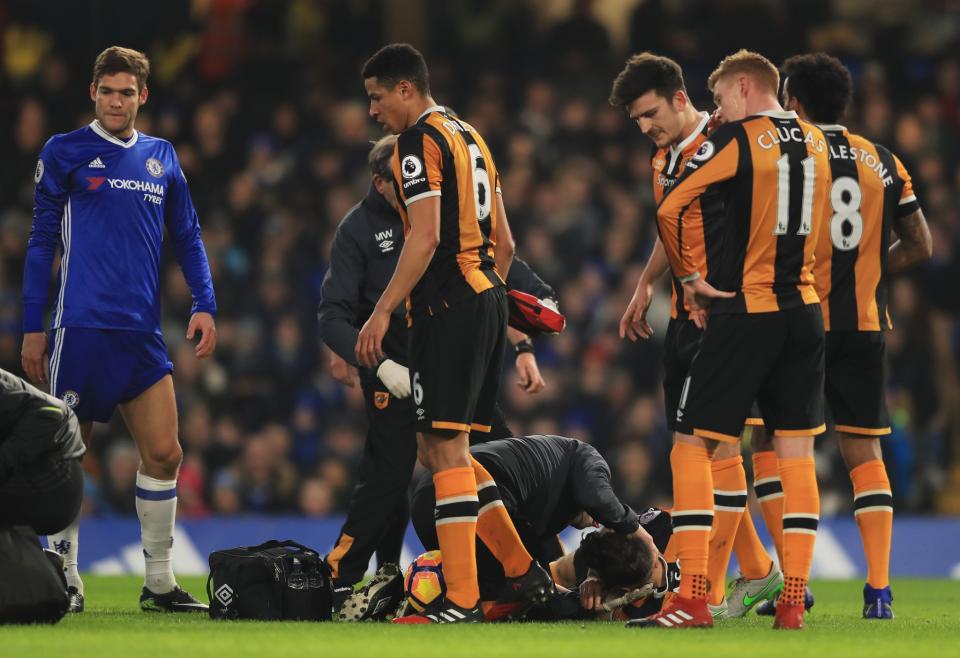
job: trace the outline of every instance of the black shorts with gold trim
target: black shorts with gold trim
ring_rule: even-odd
[[[825,396],[837,431],[866,438],[888,435],[891,431],[884,389],[885,371],[885,339],[882,331],[831,331],[826,333],[826,359]]]
[[[683,318],[673,318],[669,321],[665,337],[663,363],[664,370],[663,383],[667,428],[672,432],[677,430],[677,412],[685,381],[689,373],[691,364],[699,348],[703,333],[690,319]],[[764,425],[756,403],[751,406],[750,414],[744,423],[747,425]]]
[[[698,351],[692,362],[679,402],[677,428],[679,432],[727,442],[737,442],[755,398],[768,433],[775,437],[808,436],[825,432],[823,391],[825,342],[822,317],[818,303],[781,311],[766,313],[722,313],[712,315]]]
[[[409,364],[417,432],[446,435],[475,430],[489,432],[497,397],[506,341],[507,307],[504,287],[497,286],[453,303],[437,313],[413,318],[409,331]]]

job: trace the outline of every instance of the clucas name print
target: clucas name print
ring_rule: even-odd
[[[827,147],[826,141],[820,136],[818,136],[811,131],[803,131],[800,126],[794,125],[792,126],[779,126],[774,129],[766,129],[757,136],[757,143],[763,149],[768,150],[781,143],[792,141],[802,143],[812,144],[818,153],[822,153]]]

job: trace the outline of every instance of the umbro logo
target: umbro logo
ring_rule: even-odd
[[[227,584],[222,584],[215,592],[216,599],[225,607],[230,605],[234,597],[234,590]]]
[[[105,169],[106,168],[105,164],[101,160],[99,156],[89,163],[88,167],[91,168]]]
[[[382,253],[388,253],[394,250],[393,229],[389,229],[387,230],[374,233],[375,240],[378,242],[378,246]]]

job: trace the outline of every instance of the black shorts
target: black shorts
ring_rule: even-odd
[[[778,312],[747,314],[718,314],[711,316],[699,350],[693,361],[679,404],[677,429],[681,432],[722,441],[739,441],[741,431],[755,398],[767,429],[774,437],[809,436],[825,432],[823,391],[825,340],[820,305],[812,304]]]
[[[831,411],[836,431],[869,438],[885,435],[891,432],[884,391],[885,341],[883,331],[839,331],[826,333],[826,360],[825,397]]]
[[[504,288],[496,287],[457,302],[435,315],[415,319],[409,330],[409,356],[417,432],[436,434],[476,430],[489,432],[497,396],[506,340],[507,306]]]
[[[692,321],[684,318],[673,318],[669,321],[664,343],[664,370],[663,385],[667,427],[672,432],[677,431],[677,412],[683,387],[690,370],[691,364],[699,349],[703,333]],[[744,424],[749,425],[764,425],[757,406],[752,404],[749,416]]]

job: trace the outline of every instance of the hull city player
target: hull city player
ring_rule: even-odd
[[[759,539],[747,507],[746,477],[739,443],[724,443],[712,455],[711,467],[714,483],[714,517],[710,540],[708,575],[710,583],[710,610],[714,617],[741,617],[760,601],[773,597],[782,585],[782,576]],[[654,200],[659,204],[676,183],[689,161],[708,138],[709,115],[697,111],[689,100],[679,65],[671,59],[649,53],[641,53],[630,58],[613,85],[609,103],[621,108],[658,147],[652,158]],[[692,318],[679,278],[671,276],[673,295],[670,319],[664,341],[664,396],[668,429],[676,432],[678,407],[685,381],[702,337],[697,318]],[[669,261],[659,236],[620,324],[620,336],[634,340],[652,337],[652,330],[646,320],[646,314],[652,299],[653,283],[669,270]],[[698,199],[684,213],[684,230],[687,234],[706,231]],[[725,597],[723,585],[732,550],[736,552],[741,574]],[[762,433],[763,422],[752,409],[746,425],[753,425],[753,436]],[[705,254],[702,276],[706,277],[719,254]],[[718,250],[720,242],[714,238],[708,242]],[[709,202],[715,205],[723,202],[715,196]]]
[[[889,563],[893,514],[893,499],[879,443],[890,431],[884,388],[885,358],[884,330],[890,329],[888,277],[930,257],[932,248],[931,234],[912,188],[911,177],[899,159],[886,148],[850,132],[840,124],[851,96],[852,85],[848,71],[838,59],[819,53],[790,57],[784,64],[784,107],[797,111],[800,118],[817,124],[828,138],[832,184],[816,252],[814,275],[826,329],[825,394],[835,425],[841,451],[853,485],[855,516],[860,532],[868,569],[863,595],[863,618],[893,619],[892,594],[889,585]],[[766,474],[757,469],[757,478],[767,477],[769,507],[778,506],[776,470],[770,468]],[[774,453],[758,451],[757,456],[776,463]],[[890,245],[891,230],[900,238]]]
[[[476,571],[475,538],[479,535],[492,550],[510,578],[503,602],[518,600],[527,605],[547,597],[553,586],[548,574],[530,557],[502,506],[478,505],[478,488],[497,489],[485,468],[470,458],[468,435],[472,429],[488,430],[496,399],[507,325],[507,308],[504,283],[515,251],[500,193],[498,171],[483,138],[469,125],[452,116],[430,96],[428,68],[420,53],[405,43],[383,47],[366,62],[362,73],[372,116],[390,132],[398,136],[393,172],[406,237],[394,274],[357,338],[356,360],[365,367],[377,368],[384,357],[382,345],[394,309],[406,298],[409,327],[409,360],[420,460],[432,471],[437,492],[436,522],[448,588],[446,598],[422,614],[399,618],[399,623],[456,623],[482,621]]]
[[[707,604],[708,539],[713,517],[713,481],[710,456],[720,442],[737,442],[753,401],[757,402],[767,430],[772,434],[784,496],[784,588],[777,603],[775,629],[803,628],[804,598],[819,518],[819,500],[813,456],[813,437],[825,431],[823,403],[824,324],[813,280],[814,252],[829,191],[828,141],[820,129],[783,110],[778,101],[779,72],[767,59],[755,53],[741,51],[723,60],[708,81],[724,123],[688,162],[686,171],[658,208],[658,220],[671,265],[695,305],[709,305],[709,322],[681,395],[671,466],[674,476],[674,538],[684,573],[679,594],[665,610],[635,626],[680,628],[713,626]],[[698,198],[702,204],[703,237],[683,232],[685,210]],[[698,247],[697,243],[715,237],[723,242],[719,260],[704,279],[700,273],[712,246]],[[720,195],[724,204],[716,208],[708,204],[710,195]],[[676,624],[669,615],[684,619]]]
[[[383,341],[384,358],[376,370],[361,367],[358,372],[369,425],[357,483],[338,540],[326,558],[335,579],[334,596],[335,608],[344,610],[346,619],[359,621],[374,613],[396,609],[396,605],[370,606],[372,590],[383,580],[375,580],[343,605],[355,585],[361,581],[374,552],[380,566],[399,563],[403,537],[409,520],[407,489],[417,455],[415,408],[408,369],[406,312],[402,308],[395,309]],[[373,180],[367,195],[341,221],[331,248],[330,267],[324,279],[318,316],[322,338],[345,369],[359,366],[354,353],[358,331],[366,321],[393,274],[404,241],[391,165],[397,137],[391,135],[378,140],[368,156]],[[544,385],[527,336],[511,328],[511,342],[516,343],[516,366],[524,391],[536,394]],[[507,282],[509,286],[541,298],[555,298],[556,294],[521,259],[514,259]],[[471,442],[512,436],[498,407],[492,420],[490,433],[471,431]],[[352,386],[352,379],[342,380]]]

